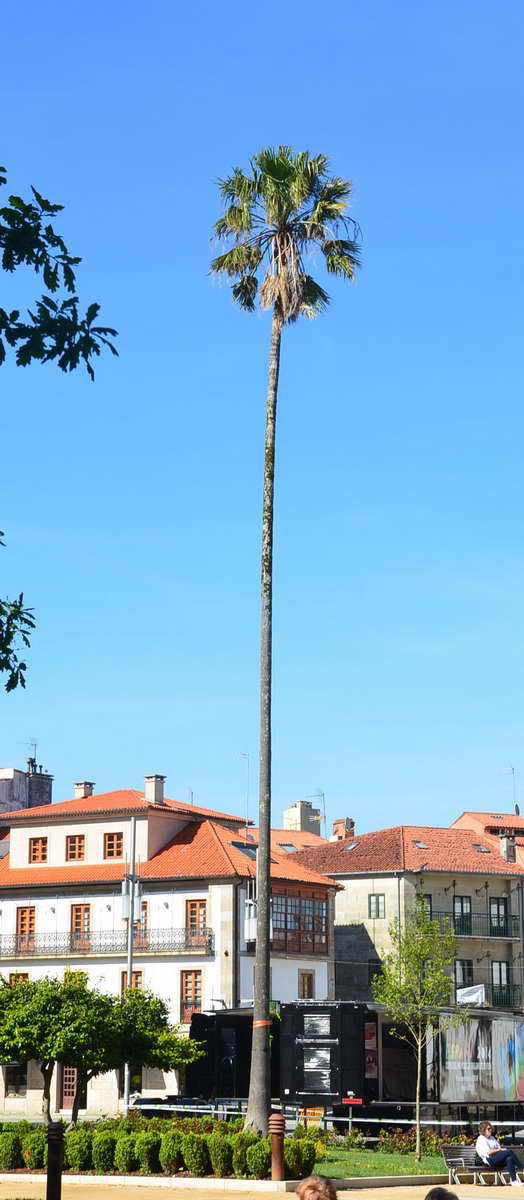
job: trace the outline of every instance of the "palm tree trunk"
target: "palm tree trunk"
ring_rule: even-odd
[[[270,1087],[270,867],[271,789],[272,614],[273,511],[276,419],[282,324],[280,318],[273,312],[268,379],[264,460],[261,573],[260,713],[259,846],[257,860],[257,913],[254,1004],[250,1085],[245,1127],[266,1134],[271,1098]]]

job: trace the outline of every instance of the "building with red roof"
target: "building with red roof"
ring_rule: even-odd
[[[335,897],[336,996],[341,999],[371,1000],[371,980],[391,946],[389,931],[392,920],[402,922],[418,896],[423,896],[433,919],[451,925],[457,938],[457,952],[449,998],[506,1011],[523,1009],[523,947],[524,819],[517,814],[465,812],[449,827],[399,825],[368,833],[337,836],[328,843],[293,854],[295,860],[322,872],[343,885]]]
[[[34,979],[72,969],[84,969],[95,986],[117,994],[127,983],[127,899],[121,893],[132,870],[132,844],[135,848],[136,899],[132,916],[133,986],[149,988],[166,999],[173,1019],[187,1028],[194,1011],[252,1005],[256,932],[256,865],[258,832],[246,818],[167,798],[163,776],[146,776],[144,790],[128,789],[97,793],[90,781],[74,784],[74,798],[57,803],[25,805],[0,814],[0,970],[8,980],[22,975]],[[333,898],[338,885],[316,868],[297,860],[291,852],[317,849],[325,840],[308,830],[273,830],[271,851],[272,929],[271,983],[273,1000],[284,1001],[303,997],[334,998]],[[40,1107],[39,1073],[33,1064],[11,1064],[0,1071],[0,1110],[33,1115]],[[91,1082],[87,1093],[90,1114],[117,1110],[117,1081],[107,1076]],[[56,1074],[54,1102],[56,1112],[71,1107],[75,1076],[69,1068]],[[156,1075],[145,1070],[140,1089],[146,1094],[159,1093]],[[163,1091],[177,1093],[176,1077],[165,1075]]]

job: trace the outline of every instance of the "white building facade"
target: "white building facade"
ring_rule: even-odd
[[[92,987],[118,995],[127,985],[127,929],[121,883],[129,871],[133,836],[140,896],[134,913],[132,986],[147,988],[165,999],[172,1021],[188,1033],[193,1012],[252,1004],[256,926],[253,922],[257,832],[239,818],[164,799],[162,776],[146,777],[145,791],[124,790],[93,796],[91,783],[75,785],[75,800],[5,813],[0,834],[0,972],[9,982],[21,975],[33,979],[59,975],[70,969],[84,970]],[[334,997],[333,881],[293,860],[274,834],[272,853],[273,926],[271,967],[272,999],[282,1002],[303,998],[325,999]],[[27,1117],[41,1112],[42,1081],[37,1063],[10,1064],[0,1070],[0,1111]],[[122,1071],[92,1080],[86,1099],[86,1113],[93,1115],[118,1111],[122,1090]],[[136,1073],[132,1085],[145,1095],[178,1094],[183,1084],[175,1074],[145,1069]],[[75,1071],[65,1066],[56,1072],[52,1091],[53,1110],[60,1113],[71,1107],[76,1084]],[[308,843],[299,833],[291,835],[294,850]]]

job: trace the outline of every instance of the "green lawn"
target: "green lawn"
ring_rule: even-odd
[[[402,1155],[371,1150],[361,1150],[341,1151],[328,1148],[326,1157],[317,1162],[315,1169],[320,1174],[338,1178],[392,1175],[447,1174],[442,1156],[423,1156],[418,1163],[412,1154]]]

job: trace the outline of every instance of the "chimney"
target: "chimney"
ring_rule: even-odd
[[[330,841],[344,840],[353,837],[355,833],[355,821],[351,818],[339,818],[334,821],[332,827],[332,834]]]
[[[516,845],[514,836],[504,835],[500,839],[500,850],[502,858],[507,862],[512,863],[516,863]]]
[[[313,809],[312,804],[306,800],[302,800],[297,802],[283,812],[283,826],[285,830],[306,831],[319,835],[321,817],[320,810]]]
[[[148,803],[164,804],[164,788],[165,776],[158,774],[145,776],[145,798]]]
[[[73,784],[74,792],[74,799],[82,799],[93,795],[94,782],[90,781],[81,781]]]

